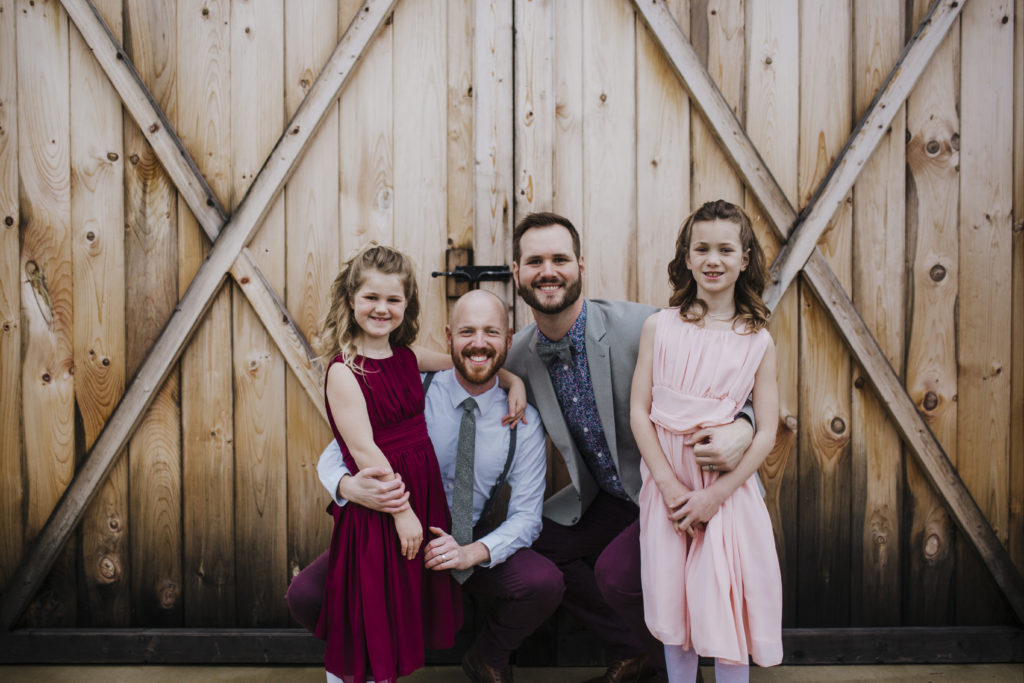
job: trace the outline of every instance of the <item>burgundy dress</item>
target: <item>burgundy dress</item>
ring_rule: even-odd
[[[390,683],[424,665],[424,648],[441,649],[451,647],[462,618],[460,590],[448,573],[425,570],[422,546],[414,560],[404,559],[392,516],[353,504],[338,506],[332,502],[328,509],[335,519],[323,602],[316,634],[326,640],[325,669],[348,683],[363,683],[368,677],[380,683]],[[410,495],[410,504],[423,526],[425,540],[431,538],[428,526],[450,529],[450,515],[435,454],[427,433],[424,415],[424,395],[415,356],[409,348],[395,346],[391,357],[383,359],[361,358],[364,373],[355,375],[364,395],[374,439],[395,472],[400,474]],[[337,430],[328,404],[330,424],[352,474],[359,470]],[[331,364],[342,361],[339,355]]]

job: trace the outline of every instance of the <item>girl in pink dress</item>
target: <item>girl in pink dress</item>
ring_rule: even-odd
[[[722,683],[749,680],[748,656],[763,667],[781,662],[781,578],[770,519],[754,475],[775,442],[778,407],[775,349],[766,327],[769,312],[761,297],[766,278],[765,259],[746,214],[736,205],[720,200],[703,205],[683,223],[669,271],[673,292],[669,308],[652,315],[644,324],[631,395],[631,426],[642,455],[640,506],[641,573],[647,626],[663,642],[670,681],[695,681],[699,655],[715,658],[716,680]],[[757,426],[753,441],[733,472],[702,471],[684,437],[698,429],[731,422],[752,391]]]

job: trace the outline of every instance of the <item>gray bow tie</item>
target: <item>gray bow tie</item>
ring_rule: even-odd
[[[558,359],[562,360],[567,365],[573,364],[574,349],[567,335],[560,340],[553,342],[546,342],[538,341],[536,347],[538,355],[544,363],[550,365],[553,360]]]

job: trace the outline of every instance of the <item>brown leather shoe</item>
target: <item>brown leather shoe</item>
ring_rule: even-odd
[[[473,683],[512,683],[512,674],[510,666],[500,670],[489,665],[478,655],[474,649],[470,648],[463,657],[461,663],[463,671]]]
[[[647,654],[638,657],[613,661],[603,676],[590,679],[584,683],[641,683],[647,680],[655,671]]]

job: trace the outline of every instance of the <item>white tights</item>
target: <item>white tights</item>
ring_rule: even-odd
[[[675,645],[665,645],[665,653],[668,676],[670,683],[688,683],[696,680],[699,661],[699,657],[694,650]],[[715,671],[716,683],[749,683],[749,666],[745,664],[731,664],[715,659]]]
[[[340,678],[334,675],[329,672],[325,672],[326,674],[327,683],[343,683],[343,679]],[[373,683],[373,679],[367,679],[367,683]]]

